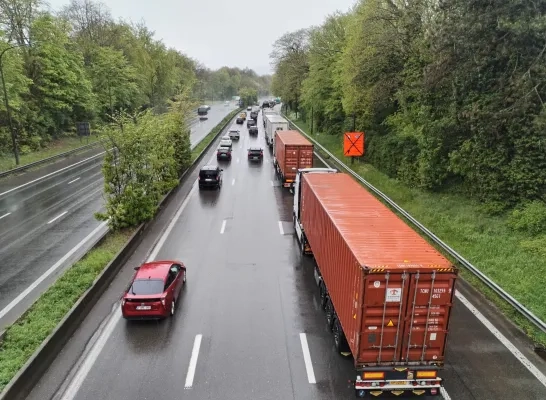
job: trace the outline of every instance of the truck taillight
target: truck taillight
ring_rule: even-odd
[[[370,379],[377,380],[384,379],[385,377],[385,373],[383,372],[364,372],[363,377],[363,379]]]
[[[417,371],[416,373],[416,377],[417,379],[422,378],[433,378],[433,379],[437,377],[437,371]]]

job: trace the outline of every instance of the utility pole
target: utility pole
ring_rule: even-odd
[[[356,130],[356,114],[357,113],[353,112],[353,129],[352,129],[354,133]],[[354,164],[354,161],[355,157],[351,157],[351,164]]]
[[[11,115],[11,111],[10,109],[7,90],[5,80],[3,69],[2,59],[4,55],[7,51],[17,47],[21,47],[21,45],[13,45],[3,50],[0,54],[0,76],[1,78],[4,97],[4,101],[10,129],[11,133],[13,152],[17,166],[20,164],[19,155],[17,145],[17,136]]]

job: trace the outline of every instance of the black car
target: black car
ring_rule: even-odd
[[[236,120],[236,123],[239,124],[243,124],[244,122],[244,118],[240,117],[239,116]]]
[[[248,119],[250,120],[247,120],[247,128],[250,128],[252,126],[256,126],[256,121],[252,119]]]
[[[259,112],[257,111],[252,111],[250,114],[250,118],[254,120],[255,121],[257,121],[258,115]]]
[[[213,166],[209,165],[201,168],[198,179],[199,181],[199,189],[210,188],[220,189],[222,182],[222,173],[223,169],[222,169],[217,166]]]
[[[259,147],[252,147],[248,149],[248,160],[251,161],[256,161],[260,162],[263,161],[263,149]]]
[[[222,147],[224,146],[217,148],[217,159],[218,161],[223,160],[231,161],[232,157],[232,149],[229,147]]]
[[[268,101],[264,101],[262,104],[262,108],[269,108],[270,106],[270,102]]]
[[[255,125],[253,125],[248,128],[249,135],[258,135],[258,127]]]

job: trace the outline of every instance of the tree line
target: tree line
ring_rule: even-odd
[[[121,20],[115,21],[106,7],[101,3],[88,0],[75,0],[58,12],[49,12],[43,0],[0,0],[0,67],[6,86],[7,96],[0,90],[0,155],[12,152],[12,126],[15,133],[20,154],[38,150],[59,136],[74,133],[76,122],[89,121],[93,128],[112,121],[112,116],[152,110],[155,114],[166,112],[170,102],[182,97],[191,102],[202,100],[199,94],[206,94],[208,98],[228,98],[247,86],[262,90],[268,86],[268,80],[247,69],[223,68],[218,71],[211,71],[181,52],[167,46],[143,23],[132,23]],[[6,109],[6,96],[9,105]]]
[[[490,212],[498,212],[523,202],[546,200],[546,64],[546,0],[530,2],[509,0],[419,0],[411,1],[385,0],[362,0],[348,12],[329,15],[322,25],[285,34],[275,42],[271,56],[275,71],[272,83],[273,93],[282,97],[284,103],[304,120],[313,121],[314,129],[336,136],[354,129],[366,132],[366,160],[384,172],[410,186],[435,191],[456,191],[483,201]]]

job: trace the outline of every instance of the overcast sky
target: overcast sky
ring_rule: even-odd
[[[321,24],[327,15],[338,10],[347,11],[357,0],[273,0],[267,1],[251,0],[102,0],[110,9],[114,19],[121,18],[137,22],[143,19],[148,27],[156,33],[156,37],[162,39],[167,46],[176,48],[191,57],[200,61],[210,68],[215,69],[225,66],[250,67],[260,74],[271,73],[269,55],[274,41],[286,32]],[[58,10],[68,4],[70,0],[47,0],[53,10]]]

